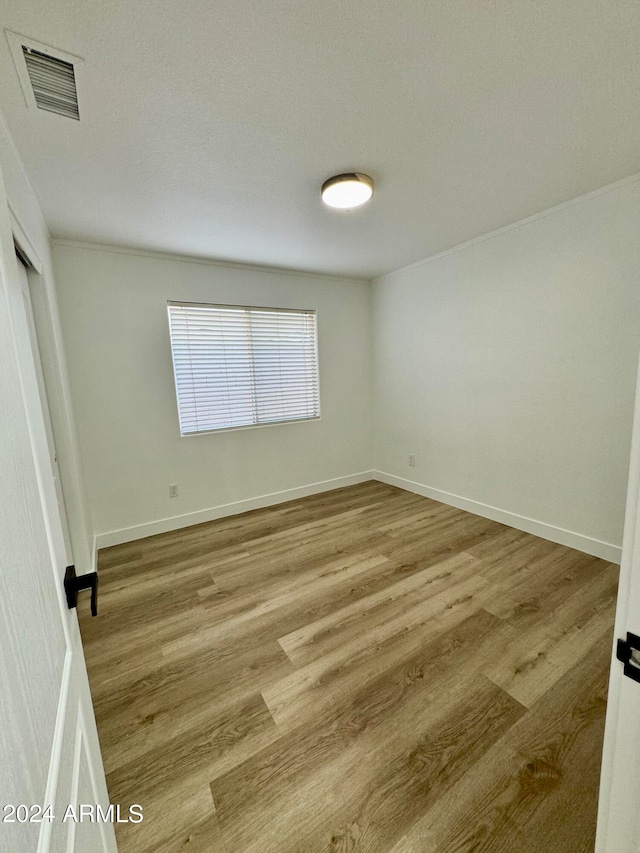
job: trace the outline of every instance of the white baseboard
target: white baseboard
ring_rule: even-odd
[[[372,476],[382,482],[458,508],[540,537],[584,552],[611,562],[619,564],[621,559],[621,547],[540,521],[450,493],[380,471],[374,471]]]
[[[95,535],[94,556],[95,560],[99,549],[124,543],[269,506],[351,485],[355,485],[373,479],[455,507],[546,539],[619,564],[621,557],[621,547],[518,514],[383,472],[373,470],[346,476],[214,507]]]
[[[376,472],[367,471],[269,494],[189,513],[116,530],[95,534],[95,550],[132,541],[163,533],[273,505],[343,487],[362,483],[368,480],[377,479]]]

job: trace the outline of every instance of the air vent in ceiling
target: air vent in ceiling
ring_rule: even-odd
[[[38,109],[73,119],[80,120],[78,91],[82,92],[81,83],[78,74],[84,64],[81,58],[17,33],[5,30],[18,76],[27,106],[31,109]]]
[[[23,45],[22,49],[35,99],[38,108],[74,119],[79,120],[79,112],[74,68],[72,64]]]

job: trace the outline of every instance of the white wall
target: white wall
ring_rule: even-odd
[[[635,379],[640,336],[640,178],[601,191],[381,279],[373,283],[210,263],[111,248],[55,242],[54,258],[77,424],[94,524],[101,546],[255,506],[255,499],[377,469],[384,479],[614,560],[621,540]],[[183,438],[179,436],[166,315],[167,299],[314,308],[318,311],[323,420]],[[180,497],[168,498],[168,483],[179,483]],[[408,453],[416,453],[416,468],[408,467]]]
[[[82,468],[78,448],[56,296],[50,245],[50,236],[37,201],[26,175],[4,119],[0,115],[0,167],[4,177],[8,205],[15,237],[32,251],[42,265],[41,274],[32,276],[34,305],[37,316],[39,341],[62,482],[75,564],[80,574],[94,569],[93,532],[85,494]]]
[[[95,246],[54,243],[54,259],[73,397],[93,519],[100,546],[211,518],[221,506],[368,471],[371,459],[371,408],[370,285],[366,282],[194,261]],[[180,438],[179,433],[166,308],[167,300],[317,309],[318,323],[322,420],[278,425]],[[170,499],[167,486],[173,482],[179,485],[179,497]]]
[[[588,538],[619,546],[621,542],[636,370],[640,345],[640,183],[637,179],[587,197],[433,259],[382,278],[374,283],[374,385],[377,470],[448,494],[443,499],[456,503],[455,495],[476,502],[475,512],[492,515],[486,504],[545,524],[535,531],[597,553],[616,555]],[[511,516],[514,526],[532,529],[528,521]],[[416,453],[416,468],[408,467],[408,453]],[[581,536],[567,537],[557,527]]]

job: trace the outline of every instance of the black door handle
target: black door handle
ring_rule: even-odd
[[[618,639],[616,650],[616,656],[619,661],[623,662],[624,666],[624,675],[640,683],[640,637],[628,631],[626,640]]]
[[[91,589],[91,610],[92,616],[97,616],[98,575],[95,571],[90,573],[78,576],[76,573],[75,566],[71,565],[66,568],[64,579],[64,586],[69,609],[76,608],[78,592],[85,589]]]

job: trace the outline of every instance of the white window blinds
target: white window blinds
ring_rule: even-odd
[[[316,318],[315,311],[305,311],[168,302],[171,341],[181,434],[186,435],[208,431],[280,422],[319,418],[319,395]]]

